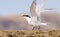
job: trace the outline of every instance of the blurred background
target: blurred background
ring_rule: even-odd
[[[49,30],[51,29],[53,30],[54,29],[54,30],[59,30],[60,29],[60,0],[46,0],[45,3],[43,7],[45,10],[50,10],[50,11],[44,12],[41,14],[41,19],[42,21],[41,22],[47,23],[49,25],[43,26],[43,25],[41,25],[41,29],[43,29],[43,30],[45,29],[45,30],[48,29]],[[32,4],[33,0],[0,0],[0,16],[5,16],[6,15],[30,14],[30,10],[29,9],[30,9],[30,6]],[[29,27],[30,29],[33,28],[33,26],[28,25],[28,23],[25,20],[22,20],[22,18],[24,19],[23,17],[18,16],[19,17],[19,19],[16,19],[20,21],[19,23],[21,24],[17,25],[17,27],[19,27],[22,29]],[[11,24],[10,29],[11,29],[11,26],[13,28],[13,27],[16,28],[16,26],[13,24],[13,26]],[[41,2],[41,0],[37,0],[37,3],[40,3]],[[15,17],[12,16],[13,18],[12,19],[14,20],[15,19],[16,20]],[[2,26],[3,29],[6,29]],[[21,28],[20,26],[22,26]],[[23,22],[23,21],[25,21]],[[53,10],[53,11],[52,10]],[[0,18],[1,19],[1,18]],[[9,18],[10,19],[10,18]],[[14,19],[13,19],[14,18]],[[3,20],[3,19],[2,19]],[[22,21],[21,21],[22,20]],[[21,22],[21,23],[20,23]],[[25,22],[26,22],[26,23]],[[5,24],[4,24],[5,25]],[[21,25],[22,24],[22,25]],[[0,25],[1,26],[1,25]],[[9,29],[9,28],[8,28]]]
[[[16,15],[20,13],[23,14],[29,14],[30,10],[29,12],[29,8],[33,0],[0,0],[0,15],[4,15],[2,16],[14,14]],[[56,11],[60,12],[60,0],[46,0],[44,7],[45,8],[55,8]],[[37,0],[38,4],[41,0]]]

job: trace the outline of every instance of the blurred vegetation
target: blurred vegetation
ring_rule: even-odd
[[[0,31],[0,37],[60,37],[60,31],[59,30],[55,30],[47,31],[49,30],[44,31],[38,30],[12,30],[14,31],[10,30],[5,30],[7,31]]]

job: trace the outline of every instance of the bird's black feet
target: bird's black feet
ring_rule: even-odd
[[[40,26],[34,26],[32,30],[40,30]]]

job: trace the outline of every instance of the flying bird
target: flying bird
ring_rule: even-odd
[[[45,0],[42,0],[41,3],[42,4],[38,4],[37,5],[36,0],[33,0],[33,1],[30,7],[31,19],[32,22],[33,20],[35,26],[36,25],[42,25],[40,24],[45,25],[46,25],[46,23],[42,23],[39,21],[41,21],[40,17],[40,13],[43,11],[43,7],[45,2]]]
[[[24,17],[28,22],[28,23],[33,25],[34,26],[43,25],[48,25],[45,23],[40,22],[41,18],[40,20],[40,15],[42,7],[44,3],[44,0],[43,0],[41,4],[37,4],[36,1],[37,0],[33,0],[33,1],[30,7],[30,15],[23,15]]]
[[[33,1],[30,7],[30,15],[24,15],[24,17],[28,22],[30,24],[34,26],[35,28],[37,25],[39,29],[40,27],[39,26],[48,26],[48,23],[44,22],[46,23],[41,22],[42,20],[40,15],[41,13],[46,11],[49,10],[54,10],[52,8],[44,9],[43,7],[45,3],[45,0],[42,0],[41,3],[37,4],[36,0],[33,0]],[[45,27],[43,27],[43,28],[44,28]],[[33,29],[34,29],[34,28],[33,27]]]

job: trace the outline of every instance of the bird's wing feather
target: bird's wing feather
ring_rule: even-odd
[[[32,17],[35,16],[36,16],[35,10],[36,6],[36,0],[34,0],[31,5],[30,8],[30,12]]]
[[[42,0],[40,4],[41,7],[43,7],[45,3],[45,0]]]

